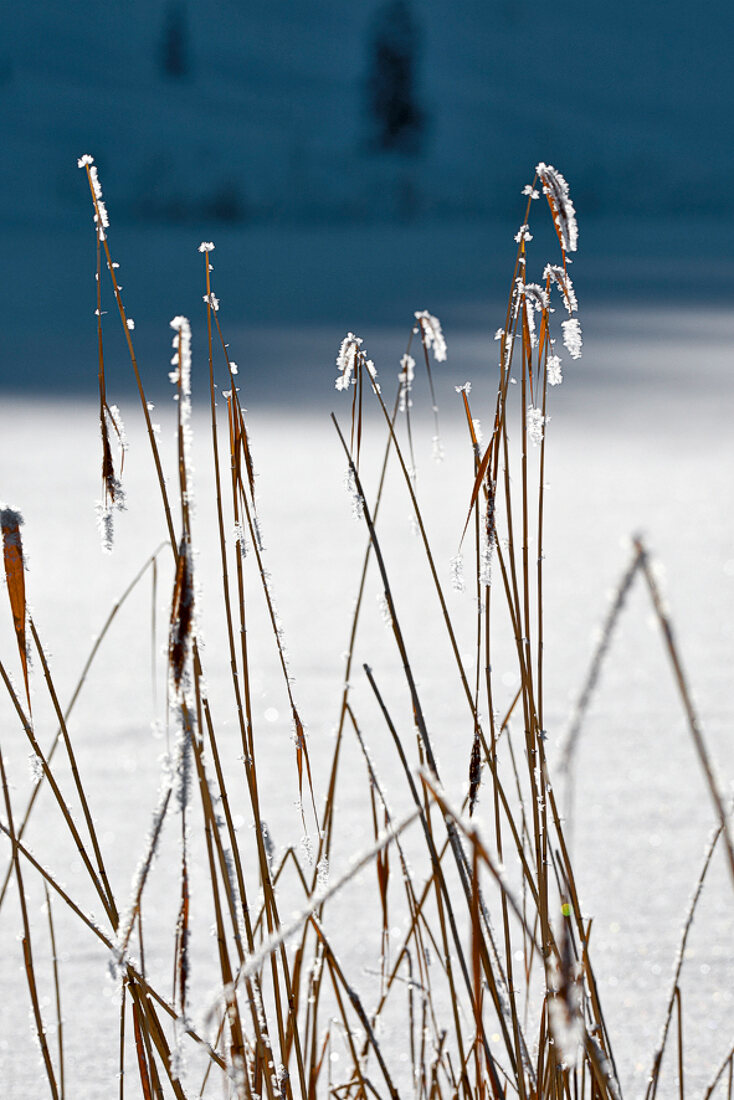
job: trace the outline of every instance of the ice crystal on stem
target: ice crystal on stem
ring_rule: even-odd
[[[533,444],[537,446],[542,442],[544,431],[544,425],[547,419],[543,415],[541,410],[529,404],[527,411],[527,433]]]
[[[191,328],[188,319],[180,315],[172,319],[170,326],[176,333],[172,341],[174,352],[171,363],[174,368],[169,374],[170,381],[177,386],[180,403],[179,413],[183,437],[183,456],[186,469],[188,498],[190,503],[193,482],[191,456],[191,368]]]
[[[339,376],[336,380],[335,386],[336,390],[346,390],[350,386],[363,340],[349,332],[342,342],[336,361]]]
[[[364,359],[364,366],[371,380],[374,389],[376,393],[380,393],[380,387],[377,381],[377,372],[373,361],[369,359]]]
[[[94,204],[95,208],[94,219],[100,241],[105,241],[105,231],[109,226],[109,220],[98,176],[98,172],[92,156],[84,153],[77,161],[78,167],[88,171],[94,197]]]
[[[452,558],[450,562],[453,589],[458,592],[463,592],[465,589],[465,582],[463,568],[463,556],[459,553]]]
[[[41,760],[35,751],[29,754],[28,759],[29,770],[31,782],[33,786],[37,786],[43,777],[43,765]]]
[[[535,169],[543,184],[543,190],[548,199],[561,240],[562,246],[565,252],[573,252],[577,250],[578,236],[578,228],[575,209],[570,197],[568,185],[563,175],[550,165],[540,162]]]
[[[383,623],[387,626],[392,626],[392,617],[388,600],[386,594],[382,593],[378,595],[378,606]]]
[[[410,396],[414,379],[415,364],[415,360],[410,354],[405,354],[401,359],[400,364],[401,370],[398,376],[400,384],[399,410],[402,414],[413,405]]]
[[[447,347],[440,322],[437,317],[426,311],[416,311],[414,315],[420,327],[423,340],[427,349],[433,351],[433,355],[436,362],[444,362],[447,358]]]
[[[543,278],[557,284],[563,296],[564,304],[568,313],[571,314],[578,310],[578,303],[572,281],[566,270],[562,266],[547,264],[543,273]]]
[[[556,386],[562,384],[562,378],[561,359],[556,355],[549,355],[547,362],[547,377],[549,385]]]
[[[582,334],[580,324],[578,318],[572,318],[563,322],[561,326],[563,333],[563,342],[570,355],[574,359],[580,359],[582,352]]]
[[[353,468],[350,466],[347,471],[345,478],[345,488],[351,500],[352,506],[352,515],[355,520],[361,521],[364,514],[364,502],[362,497],[357,488],[355,476]]]
[[[524,283],[521,279],[517,279],[516,284],[518,302],[523,299],[527,306],[525,313],[532,348],[537,344],[535,320],[535,312],[541,313],[548,309],[548,295],[542,287],[535,283]]]
[[[102,549],[104,553],[111,554],[114,547],[114,530],[113,507],[109,502],[98,501],[95,506],[97,521],[97,525],[100,537]]]

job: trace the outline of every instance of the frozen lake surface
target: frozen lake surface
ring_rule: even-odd
[[[665,571],[664,587],[707,742],[727,791],[734,777],[732,670],[734,666],[734,434],[731,430],[734,329],[731,315],[715,309],[620,308],[582,313],[586,355],[554,393],[548,432],[546,568],[546,723],[552,764],[612,589],[628,559],[630,534],[641,530]],[[578,760],[573,852],[585,915],[593,917],[592,954],[625,1096],[642,1093],[664,1013],[682,923],[713,823],[710,801],[647,597],[640,586],[632,591],[584,731]],[[366,535],[350,515],[342,455],[327,413],[333,408],[346,420],[346,399],[333,391],[332,363],[342,331],[230,330],[231,353],[242,363],[267,358],[271,382],[241,376],[255,456],[266,557],[285,631],[299,706],[308,726],[317,794],[322,796],[339,707],[343,660]],[[165,533],[139,410],[130,396],[119,399],[131,444],[124,472],[130,508],[118,518],[115,554],[101,555],[92,505],[98,495],[99,445],[91,374],[89,400],[4,400],[0,409],[1,493],[26,516],[27,593],[63,702],[69,697],[87,652],[109,609]],[[151,581],[141,583],[115,622],[69,725],[117,890],[125,898],[155,801],[165,737],[151,722],[165,719],[163,649],[171,586],[170,561],[160,558],[156,643],[150,637]],[[496,348],[486,336],[456,324],[444,373],[436,371],[446,461],[431,462],[429,403],[421,381],[415,395],[418,489],[462,648],[470,664],[475,623],[472,596],[451,591],[449,561],[455,553],[471,489],[471,460],[454,385],[472,379],[473,414],[488,424],[493,406]],[[411,533],[409,502],[393,466],[381,526],[388,565],[447,789],[458,802],[465,789],[471,734],[418,542]],[[690,937],[683,980],[687,1086],[701,1093],[732,1043],[734,956],[731,882],[718,852]],[[68,1095],[83,1100],[113,1095],[119,1008],[102,949],[56,905],[66,1026]],[[302,835],[288,713],[261,608],[250,627],[258,748],[267,783],[263,810],[277,849]],[[234,769],[237,749],[225,658],[217,643],[221,619],[206,416],[201,410],[193,422],[197,475],[195,520],[206,676]],[[0,1076],[2,1097],[40,1096],[46,1090],[28,1019],[16,897],[12,888],[0,914]],[[45,791],[31,821],[30,846],[88,910],[95,908],[80,865]],[[369,842],[365,775],[357,751],[350,745],[342,772],[333,876]],[[409,709],[372,575],[355,663],[369,662],[408,730]],[[162,905],[150,918],[149,967],[167,988],[175,903],[177,863],[171,835],[154,870]],[[354,676],[354,708],[398,810],[406,806],[383,728],[361,676]],[[368,967],[379,945],[363,941],[348,911],[335,905],[331,930],[359,988],[371,989]],[[26,745],[17,720],[2,700],[2,747],[12,779],[16,815],[31,792]],[[405,341],[403,333],[381,328],[367,342],[388,394]],[[509,639],[499,641],[493,664],[505,708],[518,686]],[[193,988],[202,1006],[217,974],[206,971],[207,944],[193,943]],[[364,468],[371,495],[383,437],[377,418],[369,417]],[[40,739],[46,745],[56,729],[36,667],[34,704]],[[168,472],[174,474],[173,420],[165,398],[156,410]],[[2,659],[19,677],[8,606],[0,608]],[[46,956],[39,883],[27,875],[41,959]],[[671,1096],[678,1090],[669,1049],[660,1095]],[[371,870],[353,888],[373,896]],[[207,936],[207,913],[196,913],[199,932]],[[399,1067],[399,1039],[385,1045]],[[243,807],[240,827],[252,824]],[[50,998],[47,968],[41,983]]]

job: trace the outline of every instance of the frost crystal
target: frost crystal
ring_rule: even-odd
[[[550,1027],[554,1039],[564,1063],[568,1066],[576,1066],[579,1046],[583,1041],[585,1033],[584,1029],[581,998],[577,982],[574,981],[564,997],[557,993],[549,998],[548,1002]]]
[[[459,553],[451,559],[450,564],[452,579],[452,586],[455,591],[462,592],[465,590],[465,581],[463,571],[463,556]]]
[[[183,705],[178,708],[178,727],[176,735],[174,766],[174,790],[177,803],[180,810],[184,815],[190,802],[192,777],[192,745],[193,733],[191,707],[187,710]]]
[[[534,445],[538,445],[542,442],[544,429],[544,425],[546,420],[541,411],[530,404],[527,411],[527,433]]]
[[[580,359],[582,352],[582,334],[580,324],[577,318],[572,318],[562,322],[563,342],[569,353],[573,359]]]
[[[412,402],[409,397],[414,379],[415,361],[413,357],[408,354],[404,354],[400,361],[401,370],[398,377],[400,384],[399,412],[405,412],[407,408],[412,407]]]
[[[2,507],[0,504],[0,525],[3,529],[8,528],[18,528],[24,525],[24,520],[22,514],[18,511],[9,507]],[[16,531],[15,536],[15,541],[11,544],[19,545],[20,537]],[[5,540],[6,546],[10,540],[8,535],[5,535]]]
[[[322,856],[317,865],[317,889],[324,891],[328,888],[329,872],[329,864],[327,856]]]
[[[562,381],[561,359],[556,355],[550,355],[547,361],[547,375],[548,383],[552,386],[560,385]]]
[[[375,392],[380,393],[380,387],[376,380],[377,378],[377,372],[373,361],[365,358],[364,365],[372,381]]]
[[[345,477],[345,488],[351,499],[352,505],[352,514],[354,519],[359,521],[363,518],[364,512],[364,501],[357,488],[356,481],[353,468],[350,466]]]
[[[480,552],[480,562],[479,579],[481,584],[485,587],[490,587],[492,578],[492,560],[494,545],[494,541],[489,539],[486,530],[482,533]]]
[[[185,1032],[176,1027],[176,1038],[171,1048],[170,1057],[170,1069],[172,1077],[180,1081],[184,1075],[186,1070],[186,1061],[183,1041]],[[186,1019],[180,1018],[175,1022],[185,1029],[186,1025]]]
[[[555,282],[558,286],[564,298],[564,304],[569,314],[575,313],[578,309],[578,303],[571,279],[566,270],[561,266],[547,264],[543,273],[543,278]]]
[[[519,243],[532,241],[533,237],[529,231],[529,227],[527,224],[523,224],[514,237],[515,242]]]
[[[436,435],[437,436],[432,437],[432,456],[434,461],[439,463],[444,461],[445,455],[444,449],[440,437]]]
[[[31,782],[33,786],[37,786],[43,777],[43,765],[39,756],[34,751],[28,755],[28,760]]]
[[[423,340],[426,348],[433,351],[434,358],[439,363],[447,360],[447,347],[439,319],[427,311],[416,311],[414,315],[420,326]]]
[[[378,595],[378,605],[382,619],[386,626],[392,626],[392,618],[389,603],[385,593]]]
[[[182,393],[186,396],[190,396],[191,346],[191,333],[190,324],[187,318],[179,315],[173,318],[169,325],[177,332],[172,341],[174,352],[171,362],[177,369],[170,374],[171,381],[181,384]]]
[[[536,332],[534,312],[542,312],[548,309],[548,295],[542,287],[535,283],[524,283],[521,279],[517,279],[516,285],[518,300],[524,300],[527,307],[525,313],[532,348],[536,346]]]
[[[336,360],[336,364],[340,374],[336,381],[335,386],[336,390],[345,390],[349,388],[357,361],[357,355],[361,354],[360,349],[363,342],[361,338],[356,337],[353,333],[349,332],[342,342]]]
[[[548,309],[549,303],[548,295],[544,288],[536,283],[525,283],[519,281],[519,290],[526,300],[538,313]]]
[[[129,317],[126,321],[126,324],[129,331],[133,331],[135,328],[135,323],[133,319]]]
[[[533,200],[539,199],[539,192],[530,184],[526,184],[522,191],[522,195],[528,196]]]
[[[77,162],[79,168],[87,168],[93,191],[95,208],[94,219],[100,241],[105,240],[105,230],[109,225],[109,219],[102,195],[102,191],[93,157],[85,153]]]
[[[491,583],[492,573],[492,557],[495,544],[497,540],[496,525],[496,482],[488,481],[487,487],[488,491],[485,518],[481,534],[479,579],[481,584],[487,588]]]
[[[121,511],[125,509],[125,499],[121,483],[115,478],[116,493],[114,503],[109,497],[104,501],[97,501],[95,505],[97,520],[97,525],[100,536],[103,553],[112,554],[114,543],[114,519],[113,515],[115,508]]]
[[[198,247],[198,251],[201,253],[208,253],[214,250],[215,246],[213,242],[207,242],[203,241]]]
[[[308,834],[304,834],[301,838],[300,845],[308,865],[313,868],[314,862],[313,842]]]
[[[208,305],[216,312],[219,310],[219,300],[213,292],[203,296],[203,301]]]
[[[561,239],[564,251],[573,252],[577,250],[578,236],[578,229],[574,205],[570,198],[568,185],[563,175],[550,165],[540,162],[536,167],[536,172],[543,182],[543,190],[548,198]]]
[[[269,868],[272,870],[275,856],[275,849],[271,835],[267,823],[261,819],[260,823],[260,827],[263,840],[263,844]]]
[[[247,544],[244,530],[241,523],[235,523],[234,530],[235,539],[241,558],[244,560],[247,554]]]
[[[187,488],[190,503],[193,484],[193,469],[191,459],[191,442],[192,438],[191,419],[191,328],[188,319],[180,315],[173,318],[169,325],[177,332],[172,341],[174,352],[171,362],[175,369],[169,375],[171,382],[177,385],[180,396],[180,409],[179,413],[183,439],[183,458],[187,476]]]
[[[457,394],[465,393],[467,396],[470,394],[472,386],[471,381],[468,381],[462,385],[454,387]]]

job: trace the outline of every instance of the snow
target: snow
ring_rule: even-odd
[[[717,430],[721,399],[731,397],[731,319],[724,313],[637,310],[587,314],[585,368],[569,368],[562,390],[553,393],[547,446],[546,631],[546,724],[551,755],[559,742],[591,652],[591,637],[629,552],[619,541],[640,526],[668,572],[668,599],[710,748],[727,775],[731,721],[730,672],[734,658],[732,547],[732,440]],[[709,804],[659,640],[647,625],[648,609],[641,589],[633,590],[581,742],[577,790],[590,789],[593,797],[577,798],[573,835],[584,914],[595,917],[592,945],[604,1008],[626,1091],[641,1092],[664,1012],[680,929],[712,822]],[[130,443],[124,471],[130,511],[120,519],[114,556],[100,557],[90,505],[98,478],[97,411],[90,400],[48,404],[6,399],[0,412],[0,462],[7,473],[5,491],[25,513],[28,596],[65,700],[103,617],[164,532],[140,416],[128,399],[124,407]],[[311,403],[274,410],[248,394],[250,426],[258,457],[260,509],[269,529],[267,565],[273,573],[318,785],[325,774],[338,707],[341,658],[365,538],[339,488],[344,461],[328,422],[333,331],[324,357],[320,338],[298,330],[298,345],[304,363],[313,364]],[[150,584],[146,581],[119,615],[72,720],[73,736],[117,889],[126,898],[158,796],[162,742],[148,733],[156,706],[150,681]],[[483,337],[459,329],[452,338],[452,358],[436,379],[447,459],[439,468],[430,463],[430,404],[422,378],[413,387],[418,485],[453,615],[463,623],[458,644],[471,653],[476,593],[451,591],[448,562],[456,552],[474,461],[454,386],[472,376],[472,411],[490,416],[493,373],[489,320]],[[456,802],[464,787],[471,738],[447,688],[448,653],[436,645],[435,623],[417,580],[425,566],[407,525],[407,503],[399,490],[387,501],[379,522],[403,626],[442,762],[442,780]],[[730,931],[730,887],[723,861],[715,861],[689,941],[684,972],[687,1079],[700,1092],[718,1056],[731,1013],[734,967]],[[61,963],[67,1018],[69,1088],[83,1099],[102,1093],[111,1073],[99,1051],[117,1049],[117,1005],[103,976],[106,959],[56,905],[57,934],[71,955]],[[254,720],[261,729],[269,707],[281,714],[260,743],[265,817],[278,850],[302,833],[295,775],[282,772],[292,730],[275,684],[274,656],[260,640],[253,673]],[[206,472],[209,436],[205,413],[195,409],[192,420],[200,505],[198,528],[207,678],[229,761],[236,768],[237,738],[228,718],[226,656],[217,655],[217,546]],[[2,1077],[11,1095],[41,1088],[24,1018],[14,1007],[26,998],[12,896],[0,922],[4,997],[0,1013]],[[91,910],[75,852],[57,828],[48,799],[39,808],[30,843]],[[346,758],[332,873],[338,879],[352,854],[370,843],[349,806],[359,803],[363,770]],[[374,599],[361,636],[361,649],[401,715],[404,706],[386,654],[390,641]],[[150,930],[146,954],[152,974],[162,969],[176,916],[174,899],[147,913]],[[389,773],[393,764],[355,672],[355,698],[379,771]],[[375,945],[339,939],[337,906],[331,931],[359,986]],[[30,792],[26,746],[11,736],[4,745],[20,805]],[[398,360],[406,332],[376,328],[369,338],[377,364]],[[204,961],[209,944],[192,941],[192,1004],[215,980]],[[369,497],[374,490],[377,421],[368,417],[361,465]],[[513,695],[511,645],[499,638],[493,661],[503,692]],[[176,832],[164,830],[153,880],[165,888]],[[169,403],[161,412],[165,467],[175,471],[174,421]],[[164,554],[157,598],[159,629],[164,629],[172,574]],[[54,721],[37,682],[34,706],[39,732],[47,739]],[[250,354],[245,333],[227,333],[241,360]],[[11,625],[4,615],[2,653],[13,654]],[[330,594],[316,603],[303,600],[303,590]],[[253,609],[252,638],[266,638]],[[694,355],[701,367],[693,386],[689,366]],[[392,811],[403,812],[395,781]],[[680,438],[689,443],[681,463]]]

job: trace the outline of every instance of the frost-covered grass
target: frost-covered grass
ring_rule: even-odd
[[[110,1059],[109,1096],[227,1096],[614,1097],[620,1092],[615,1037],[607,1028],[570,849],[547,758],[543,548],[546,517],[546,431],[566,349],[572,361],[581,353],[581,333],[568,265],[579,232],[565,179],[543,163],[529,185],[505,319],[497,335],[497,394],[481,429],[469,384],[458,387],[457,400],[465,424],[469,477],[451,490],[463,503],[451,568],[454,588],[475,595],[459,625],[435,553],[415,474],[413,402],[431,405],[434,454],[443,446],[432,372],[448,355],[439,319],[422,309],[411,317],[395,395],[359,338],[350,332],[338,350],[334,425],[353,511],[367,540],[353,607],[344,607],[347,647],[335,738],[328,751],[312,743],[291,668],[260,523],[245,376],[232,363],[212,282],[212,244],[201,244],[211,419],[212,504],[219,560],[213,575],[199,576],[192,441],[190,324],[174,317],[171,379],[177,404],[177,446],[169,483],[159,436],[137,366],[134,331],[117,279],[99,181],[85,156],[96,222],[99,420],[102,443],[102,549],[114,548],[114,522],[122,522],[125,437],[118,409],[107,401],[103,296],[108,277],[134,374],[167,536],[112,610],[78,683],[85,690],[118,608],[170,559],[172,577],[165,683],[166,745],[159,790],[137,832],[147,832],[130,887],[121,889],[95,812],[115,791],[88,789],[69,730],[78,691],[64,707],[27,598],[21,515],[9,506],[0,513],[6,578],[18,657],[4,656],[0,671],[31,753],[36,784],[27,806],[19,806],[0,756],[5,808],[2,824],[13,854],[1,892],[15,890],[33,1024],[52,1096],[78,1095],[81,1086],[63,1055],[77,1013],[63,992],[70,968],[56,931],[70,916],[108,955],[119,1018],[119,1041],[98,1057]],[[715,844],[725,848],[734,873],[730,828],[658,582],[642,541],[635,542],[575,709],[560,767],[567,779],[612,633],[632,584],[647,590],[709,791],[716,830],[699,875],[657,1050],[650,1051],[649,1099],[656,1094],[665,1049],[684,1063],[680,976],[688,930]],[[396,575],[402,550],[386,545],[380,523],[390,468],[398,476],[424,563],[417,633]],[[40,792],[51,799],[81,861],[81,880],[66,885],[22,839]],[[447,657],[442,692],[452,694],[451,741],[433,723],[435,684],[421,684],[413,654],[430,609],[436,612]],[[275,771],[263,763],[267,733],[252,701],[265,648],[291,723],[292,745],[277,750]],[[379,666],[356,661],[370,578],[377,578],[384,629]],[[294,784],[298,793],[295,839],[276,851],[262,805]],[[546,200],[558,237],[559,261],[531,271],[532,224]],[[505,636],[514,655],[517,688],[506,702],[492,662]],[[340,837],[359,815],[363,847],[341,871],[332,871]],[[205,674],[213,649],[228,668],[227,711]],[[26,899],[41,881],[48,903],[41,927]],[[48,745],[41,738],[43,692],[59,730]],[[309,591],[305,577],[303,599],[317,622],[329,591]],[[203,597],[221,588],[219,615],[204,628]],[[719,1075],[711,1087],[730,1088],[733,1054],[724,1047]],[[353,968],[349,940],[363,940],[362,968]],[[146,616],[138,630],[141,647],[158,626]],[[380,735],[390,748],[377,759],[370,746]],[[305,547],[293,547],[292,569],[302,569]],[[464,783],[448,782],[459,754]],[[52,943],[51,964],[37,945],[48,934]],[[389,655],[395,680],[382,680]],[[121,679],[129,657],[119,653]]]

